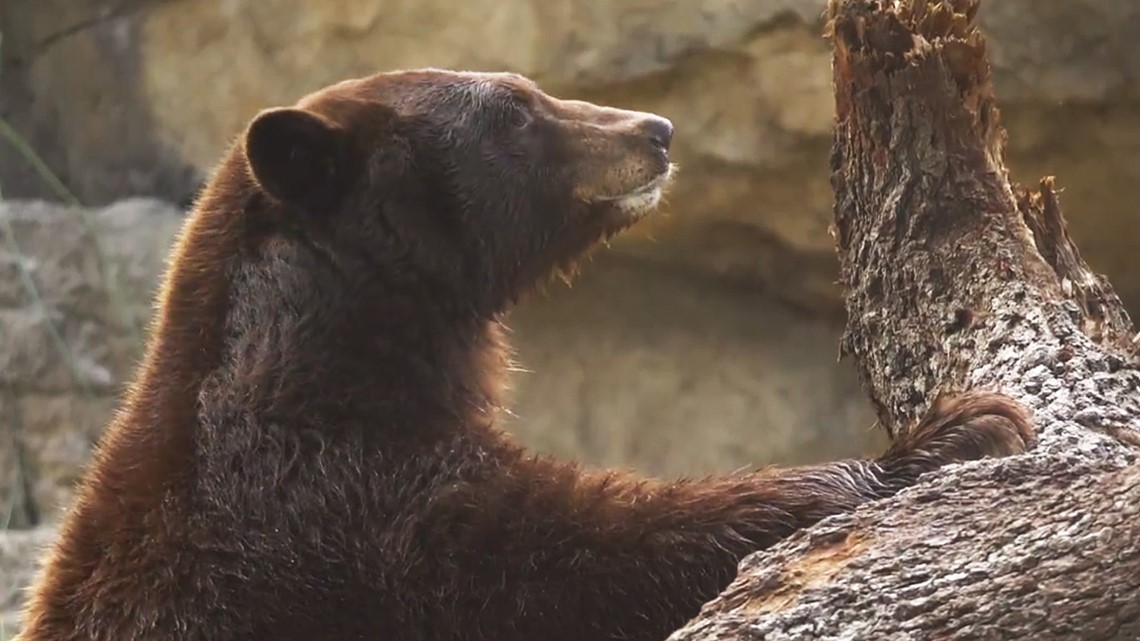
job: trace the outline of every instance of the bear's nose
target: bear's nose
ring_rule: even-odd
[[[650,116],[642,124],[641,129],[653,145],[664,151],[668,151],[670,146],[673,135],[673,126],[670,120],[657,116]]]

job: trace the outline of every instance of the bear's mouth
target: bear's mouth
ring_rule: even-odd
[[[669,163],[664,170],[647,183],[625,194],[605,199],[605,201],[611,204],[618,210],[633,220],[639,219],[653,210],[661,201],[676,172],[676,167],[675,163]]]

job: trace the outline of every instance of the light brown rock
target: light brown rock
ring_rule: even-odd
[[[583,459],[594,465],[630,467],[655,476],[699,475],[763,464],[812,462],[867,453],[884,445],[853,371],[837,361],[837,325],[799,314],[749,288],[729,285],[707,276],[655,269],[638,261],[614,257],[592,261],[572,289],[553,285],[547,298],[528,301],[511,319],[520,366],[529,371],[514,373],[517,418],[508,425],[523,441],[546,452]]]

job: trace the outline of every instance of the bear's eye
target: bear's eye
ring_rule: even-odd
[[[524,101],[518,98],[512,98],[507,106],[506,119],[510,126],[517,129],[522,129],[527,127],[533,120],[533,116],[529,107]]]

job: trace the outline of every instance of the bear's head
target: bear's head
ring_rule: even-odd
[[[244,138],[244,158],[254,182],[269,201],[275,222],[338,256],[351,256],[366,263],[387,286],[420,292],[436,301],[462,301],[463,313],[496,314],[541,280],[570,267],[591,245],[625,228],[656,206],[673,172],[668,155],[673,125],[661,116],[551,97],[526,78],[515,74],[459,72],[431,69],[385,73],[339,83],[305,98],[292,107],[264,110],[250,124]]]

